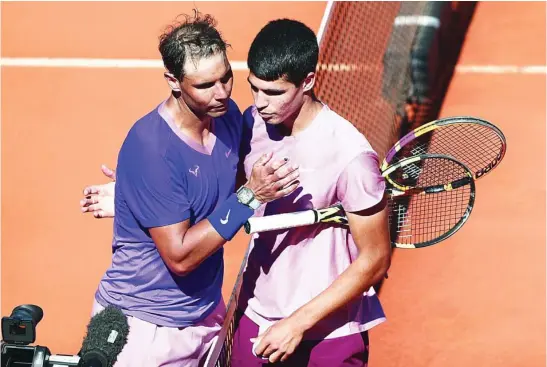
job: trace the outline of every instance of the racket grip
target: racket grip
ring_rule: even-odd
[[[287,213],[258,217],[251,217],[244,225],[246,233],[249,234],[268,231],[285,229],[290,228],[315,224],[318,220],[315,210],[308,210],[300,212],[292,213]]]

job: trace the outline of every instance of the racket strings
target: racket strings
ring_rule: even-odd
[[[450,155],[464,163],[474,172],[482,169],[490,164],[498,156],[502,149],[503,144],[501,138],[491,129],[483,126],[469,125],[451,125],[443,129],[434,130],[431,135],[430,149],[441,152],[450,152]]]
[[[395,213],[396,221],[396,232],[399,238],[412,237],[412,224],[411,217],[408,212],[407,206],[399,203],[392,203],[392,209],[389,213]]]
[[[233,343],[233,339],[235,332],[236,324],[239,320],[236,314],[233,314],[227,330],[226,339],[225,339],[218,359],[215,365],[219,367],[222,366],[229,366],[231,363],[231,358]]]
[[[466,214],[471,204],[474,186],[467,184],[451,190],[443,191],[437,193],[417,194],[409,196],[395,196],[390,201],[390,211],[389,216],[390,230],[393,240],[400,244],[407,245],[421,244],[443,238],[454,232],[460,223],[465,220]],[[469,176],[469,172],[463,165],[451,159],[438,157],[434,159],[421,159],[398,169],[393,172],[394,177],[401,180],[406,185],[417,187],[424,189],[434,186],[445,185]],[[413,175],[403,180],[404,175]]]
[[[212,367],[214,362],[214,367],[227,367],[231,366],[231,359],[235,332],[241,319],[241,312],[238,308],[240,295],[243,282],[244,271],[251,248],[249,245],[246,251],[233,289],[226,309],[225,321],[218,335],[219,335],[218,340],[212,344],[209,357],[210,361],[205,363],[205,367]]]
[[[226,314],[225,319],[230,320],[229,323],[224,325],[220,334],[224,337],[221,348],[216,357],[214,367],[225,367],[231,365],[231,358],[235,331],[240,320],[237,309],[237,299],[232,299],[229,304],[227,310]],[[207,367],[211,364],[209,364],[205,367]],[[236,287],[238,286],[236,283]]]
[[[409,245],[414,244],[425,243],[445,236],[451,232],[466,215],[469,205],[471,193],[471,187],[468,185],[454,190],[431,194],[411,196],[410,201],[403,197],[394,198],[391,204],[390,217],[390,226],[396,225],[393,229],[397,236],[396,242]]]
[[[408,156],[430,153],[447,154],[462,162],[474,172],[478,172],[486,167],[497,158],[503,149],[504,143],[502,139],[495,130],[489,127],[473,123],[462,123],[458,124],[445,125],[421,135],[397,152],[390,163],[393,164]]]
[[[421,188],[425,188],[435,186],[448,184],[460,179],[466,177],[466,171],[464,167],[449,159],[432,159],[420,160],[404,165],[390,174],[390,178],[396,182],[406,186]]]
[[[422,169],[420,164],[411,163],[402,167],[402,178],[405,179],[417,180],[420,174]]]

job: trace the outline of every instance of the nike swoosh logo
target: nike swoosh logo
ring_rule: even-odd
[[[224,225],[228,223],[230,213],[231,209],[230,209],[227,214],[225,218],[223,220],[221,217],[220,221],[222,225],[223,224]]]
[[[232,149],[231,147],[225,154],[226,158],[228,158],[230,156]]]

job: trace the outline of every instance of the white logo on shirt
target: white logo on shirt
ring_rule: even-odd
[[[232,150],[231,146],[230,148],[225,154],[225,155],[227,159],[230,155]]]
[[[198,175],[199,166],[197,164],[196,166],[195,164],[194,169],[195,170],[189,169],[189,172],[193,174],[193,175],[197,177]]]
[[[223,220],[221,217],[220,222],[224,225],[228,223],[228,221],[229,217],[231,209],[230,209],[227,214],[225,218]]]

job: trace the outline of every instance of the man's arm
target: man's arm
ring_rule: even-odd
[[[173,268],[178,268],[177,274],[187,274],[198,266],[200,262],[210,256],[220,248],[226,241],[213,227],[209,221],[203,220],[190,228],[188,221],[160,229],[154,228],[150,232],[163,259],[173,259],[173,263],[168,267]],[[239,160],[237,168],[235,189],[238,190],[241,186],[248,185],[244,165],[246,155],[250,152],[250,144],[252,132],[252,120],[245,120],[242,115],[242,138],[239,151]],[[182,244],[176,245],[177,239],[182,239]],[[288,194],[288,191],[282,195]],[[282,181],[279,185],[283,185]]]
[[[286,360],[300,342],[305,332],[322,320],[360,296],[373,285],[380,281],[389,268],[391,256],[391,245],[389,236],[387,199],[385,195],[385,182],[378,168],[378,156],[372,152],[362,152],[347,165],[338,179],[336,186],[336,196],[346,211],[352,236],[359,252],[357,257],[350,265],[328,288],[297,310],[288,318],[278,321],[257,339],[258,345],[255,352],[269,357],[270,361]]]
[[[297,310],[288,318],[278,321],[263,334],[256,339],[257,345],[255,351],[257,355],[262,355],[269,358],[270,362],[285,361],[294,351],[301,341],[304,333],[319,322],[357,298],[361,297],[369,288],[381,280],[389,268],[391,259],[391,247],[388,229],[388,211],[385,198],[380,203],[373,207],[364,211],[351,213],[346,213],[353,238],[359,250],[359,255],[343,273],[324,291]]]
[[[161,256],[171,271],[179,275],[185,275],[195,269],[199,264],[225,244],[229,238],[225,238],[216,230],[208,219],[203,220],[191,227],[188,219],[183,221],[168,225],[149,228],[150,235],[155,243]],[[249,180],[244,184],[254,192],[257,199],[263,203],[268,202],[287,195],[298,187],[298,167],[290,165],[285,161],[270,162],[271,153],[258,160],[255,164]],[[114,182],[108,184],[87,186],[84,190],[85,199],[80,202],[83,212],[92,212],[95,217],[114,217]],[[103,166],[103,173],[114,180],[114,170],[109,176]]]
[[[213,226],[210,219],[205,219],[190,227],[189,220],[166,226],[151,228],[149,230],[160,254],[171,271],[179,275],[186,275],[199,266],[199,264],[225,244],[231,238],[224,238]],[[254,166],[249,181],[244,185],[253,191],[260,202],[265,203],[287,195],[298,187],[298,172],[297,167],[288,164],[284,161],[278,161],[268,165],[271,154],[258,160]],[[237,215],[233,211],[232,216]]]
[[[330,286],[311,301],[296,311],[292,316],[308,330],[320,321],[353,300],[361,296],[371,287],[382,279],[390,266],[391,256],[391,246],[388,228],[388,208],[386,204],[386,197],[374,207],[360,212],[346,213],[353,238],[359,250],[359,255],[351,264]]]

